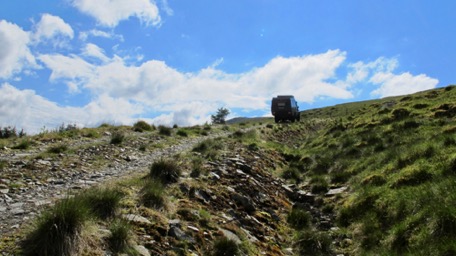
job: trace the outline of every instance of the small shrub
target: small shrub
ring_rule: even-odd
[[[89,211],[81,198],[68,198],[57,202],[54,206],[43,213],[39,217],[35,228],[26,238],[22,245],[24,255],[66,255],[64,256],[76,255],[82,229],[85,223],[89,218]]]
[[[166,126],[161,125],[158,127],[159,133],[160,135],[169,136],[173,135],[172,134],[172,130],[171,128]]]
[[[311,216],[306,210],[294,207],[289,214],[288,213],[287,220],[288,224],[295,229],[299,229],[297,230],[303,229],[309,227],[311,220]]]
[[[108,243],[110,248],[114,253],[118,254],[125,253],[129,255],[139,255],[132,247],[130,242],[131,232],[131,228],[129,224],[125,221],[121,220],[117,220],[112,223],[109,228],[110,232],[110,236],[108,238]]]
[[[159,181],[155,180],[148,180],[143,187],[141,191],[141,200],[144,205],[148,207],[155,208],[160,208],[164,206],[165,202],[165,188],[163,184]]]
[[[118,145],[122,143],[125,138],[125,137],[124,133],[117,131],[112,134],[110,143],[116,145]]]
[[[160,181],[164,184],[168,184],[172,183],[177,182],[181,174],[181,170],[180,169],[174,161],[162,159],[158,161],[153,163],[150,169],[150,177],[154,179],[158,179]]]
[[[211,255],[214,256],[235,256],[240,255],[240,250],[238,245],[236,242],[225,237],[223,237],[216,240],[215,241],[213,246]]]
[[[273,129],[274,127],[274,125],[272,124],[268,124],[267,123],[266,128]]]
[[[153,127],[151,125],[144,121],[141,120],[137,122],[133,125],[133,130],[137,132],[150,131],[154,130],[153,129]]]

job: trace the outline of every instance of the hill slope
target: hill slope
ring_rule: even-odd
[[[228,252],[236,255],[456,255],[456,127],[456,89],[449,87],[404,96],[303,111],[300,123],[273,124],[272,120],[248,122],[221,127],[199,127],[170,129],[168,134],[156,130],[139,132],[135,127],[104,127],[92,130],[61,131],[30,138],[30,149],[9,149],[21,144],[20,138],[0,140],[3,150],[0,170],[5,212],[14,208],[8,201],[36,186],[53,187],[57,181],[66,183],[65,174],[79,177],[79,172],[96,173],[110,166],[118,166],[118,170],[129,169],[128,175],[116,181],[97,183],[98,188],[85,190],[74,186],[68,193],[75,196],[66,197],[37,212],[37,221],[25,221],[34,215],[17,212],[22,224],[18,230],[2,237],[0,248],[6,255],[42,253],[92,255],[118,254],[141,255],[223,255]],[[121,130],[128,136],[118,144],[111,143],[115,133]],[[162,149],[161,157],[146,158]],[[188,146],[167,152],[178,144]],[[57,150],[62,144],[69,145],[66,149]],[[183,140],[194,140],[190,145]]]

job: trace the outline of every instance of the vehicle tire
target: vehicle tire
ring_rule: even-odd
[[[275,119],[275,123],[278,123],[280,120],[277,116],[273,119]]]

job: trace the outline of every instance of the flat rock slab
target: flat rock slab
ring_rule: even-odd
[[[331,189],[325,194],[329,196],[340,194],[344,192],[348,189],[348,187],[344,187],[346,186],[338,188]]]

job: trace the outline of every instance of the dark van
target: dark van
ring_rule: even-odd
[[[273,97],[271,105],[271,112],[275,119],[276,124],[277,123],[281,121],[289,121],[293,122],[296,121],[300,121],[300,117],[299,108],[295,99],[294,96],[290,95],[280,95],[276,97]]]

